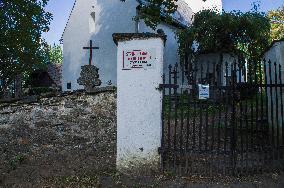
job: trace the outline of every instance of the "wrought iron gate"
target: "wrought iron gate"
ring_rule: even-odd
[[[195,65],[169,66],[169,71],[167,76],[164,75],[163,82],[159,87],[163,91],[162,136],[160,152],[162,159],[162,167],[164,171],[172,171],[183,174],[200,175],[212,176],[218,174],[228,174],[232,175],[241,174],[249,174],[267,171],[279,170],[283,168],[284,149],[284,127],[283,104],[283,84],[282,67],[269,61],[258,63],[222,63],[220,62]],[[207,99],[199,99],[203,88],[205,91],[205,98],[207,97],[207,86],[209,86],[209,98]]]

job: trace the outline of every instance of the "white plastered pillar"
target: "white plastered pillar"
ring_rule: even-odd
[[[128,170],[145,170],[145,167],[152,170],[159,168],[160,161],[160,157],[158,150],[161,144],[161,130],[162,122],[161,118],[162,108],[162,92],[157,89],[162,82],[164,49],[165,37],[157,34],[148,34],[137,33],[135,34],[114,34],[113,36],[116,43],[118,52],[117,59],[117,134],[117,169],[121,171]]]

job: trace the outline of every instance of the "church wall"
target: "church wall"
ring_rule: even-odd
[[[268,62],[266,65],[267,83],[270,84],[274,84],[276,80],[278,84],[279,82],[280,84],[279,73],[279,63],[282,67],[281,71],[282,79],[282,85],[284,82],[284,41],[278,41],[280,42],[276,42],[264,55],[264,59],[265,57],[266,61],[271,60],[271,81],[270,83],[270,78]],[[279,125],[282,125],[282,120],[284,117],[282,117],[281,110],[281,105],[280,101],[282,96],[281,97],[281,93],[280,89],[270,88],[270,86],[267,90],[268,100],[268,111],[271,112],[273,109],[273,118],[269,112],[268,115],[268,119],[270,124],[270,126],[273,122],[275,126],[278,122]],[[275,70],[274,63],[278,64],[277,65],[277,70],[276,70],[278,78],[275,78]],[[276,94],[278,98],[278,105],[276,102]],[[276,114],[278,113],[278,121]],[[281,92],[284,93],[284,90]],[[271,94],[272,92],[272,96],[271,98]],[[283,97],[282,100],[284,100]]]
[[[178,40],[175,33],[178,30],[174,27],[163,23],[158,25],[156,30],[161,29],[164,31],[165,35],[167,35],[167,39],[165,44],[164,53],[164,65],[163,70],[164,68],[164,72],[167,76],[169,69],[168,70],[169,65],[174,65],[177,63],[179,63],[179,56],[178,52],[179,46]],[[148,27],[146,25],[142,20],[139,24],[139,32],[157,32]]]
[[[102,86],[108,85],[110,82],[115,86],[117,81],[116,66],[116,56],[117,58],[116,46],[112,39],[112,33],[135,33],[135,22],[133,19],[136,14],[136,7],[138,6],[138,2],[133,0],[123,2],[115,0],[77,0],[77,2],[72,13],[63,36],[64,43],[63,46],[64,61],[63,59],[63,74],[62,87],[63,91],[67,91],[67,83],[71,83],[72,88],[71,90],[83,89],[83,87],[77,84],[77,79],[79,78],[81,70],[81,66],[89,63],[89,51],[81,49],[89,44],[89,40],[92,39],[95,46],[100,47],[100,50],[94,50],[93,57],[93,64],[99,68],[100,79],[102,80]],[[171,64],[179,63],[178,46],[178,41],[175,34],[177,28],[163,23],[158,25],[157,29],[162,29],[168,37],[165,45],[164,66],[164,73],[168,74],[168,66]],[[144,22],[140,20],[139,27],[139,32],[157,32],[146,26]],[[95,11],[95,23],[93,23],[91,13]]]
[[[220,72],[218,73],[216,68],[218,63],[219,65],[220,63],[221,59],[221,54],[219,53],[209,53],[207,54],[200,54],[196,60],[197,70],[198,68],[197,76],[197,80],[201,81],[201,68],[202,70],[202,78],[204,78],[206,74],[207,71],[213,75],[214,71],[215,73],[215,77],[218,81],[218,83],[224,86],[226,86],[226,76],[231,76],[231,73],[234,62],[238,63],[238,57],[228,53],[222,53],[223,59],[221,66],[220,68],[219,66]],[[246,75],[242,70],[241,72],[241,78],[239,78],[239,71],[240,71],[238,67],[236,67],[236,76],[237,82],[245,82]],[[226,64],[228,65],[227,69],[228,69],[226,72]],[[215,63],[215,67],[214,69],[214,65]],[[229,73],[228,74],[228,75],[225,74]],[[217,77],[220,76],[219,78]]]
[[[117,74],[116,73],[116,63],[117,54],[116,52],[117,48],[113,41],[112,36],[113,33],[133,33],[135,30],[135,22],[132,20],[136,13],[136,8],[139,4],[135,1],[128,1],[124,2],[111,0],[77,0],[76,4],[70,18],[63,36],[64,43],[63,44],[63,52],[64,56],[63,65],[63,81],[62,85],[63,91],[67,91],[67,83],[71,81],[72,90],[82,89],[82,87],[77,84],[77,80],[80,75],[82,65],[88,64],[89,60],[89,51],[81,49],[89,44],[89,40],[92,39],[95,46],[100,47],[100,49],[93,52],[93,64],[100,68],[99,72],[102,80],[102,85],[107,85],[110,80],[113,85],[116,85]],[[91,16],[91,12],[95,12],[95,24],[94,24]]]
[[[214,9],[218,11],[219,12],[223,11],[222,10],[222,0],[205,0],[207,1],[201,0],[185,0],[185,1],[193,11],[195,13],[196,13],[202,10],[207,9]]]

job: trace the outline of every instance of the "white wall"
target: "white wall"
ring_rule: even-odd
[[[167,40],[165,45],[164,60],[164,73],[168,74],[168,67],[170,64],[173,65],[176,63],[179,63],[179,56],[178,51],[179,47],[178,40],[175,32],[178,30],[174,27],[166,24],[159,24],[156,29],[156,30],[161,29],[164,31],[166,36],[167,36]],[[152,28],[147,27],[144,21],[140,21],[139,24],[139,32],[150,32],[155,33],[157,32],[151,29]]]
[[[268,60],[270,59],[272,62],[281,63],[284,65],[284,41],[280,41],[278,42],[277,42],[265,53],[264,57],[267,61]]]
[[[189,6],[193,11],[195,13],[196,13],[202,10],[207,9],[215,9],[216,7],[217,11],[221,12],[223,7],[222,4],[222,0],[206,0],[205,2],[202,0],[184,0]]]
[[[117,0],[77,0],[63,36],[63,72],[62,87],[63,91],[67,91],[67,83],[72,82],[72,90],[82,89],[84,88],[76,83],[80,75],[82,65],[88,64],[89,54],[90,52],[81,48],[89,45],[89,40],[92,39],[95,46],[101,47],[99,50],[94,50],[93,57],[93,63],[101,70],[99,71],[103,85],[107,85],[107,82],[111,80],[114,86],[117,82],[116,67],[116,47],[112,40],[112,33],[131,33],[135,32],[135,23],[132,18],[136,15],[136,8],[138,4],[136,0],[128,0],[124,2]],[[167,42],[165,48],[165,53],[164,57],[165,61],[164,72],[168,72],[167,68],[169,64],[174,64],[179,62],[178,47],[178,43],[175,35],[176,29],[175,27],[164,24],[160,24],[156,29],[163,29],[167,37]],[[139,25],[139,32],[156,32],[145,25],[142,20]],[[91,15],[90,17],[91,12],[96,12],[96,18],[95,25],[92,24]],[[193,4],[189,3],[190,7],[194,5],[199,6],[199,0],[194,0]]]
[[[196,65],[198,65],[198,70],[197,79],[200,78],[200,74],[201,66],[202,64],[203,70],[203,77],[205,77],[207,69],[207,65],[208,67],[209,65],[208,70],[210,73],[214,73],[213,68],[215,62],[215,66],[216,65],[220,63],[221,59],[220,53],[211,53],[207,54],[203,54],[198,56],[196,60],[197,61]],[[232,55],[233,54],[224,53],[223,55],[223,59],[220,69],[221,67],[221,71],[220,75],[221,77],[219,81],[224,87],[226,84],[226,63],[228,63],[228,76],[231,76],[232,67],[234,62],[238,63],[238,59],[237,57]],[[241,70],[241,78],[239,78],[239,71],[237,66],[237,70],[236,74],[237,78],[237,82],[242,81],[240,82],[244,82],[246,77],[245,73],[246,72]],[[215,76],[216,82],[217,80],[217,72],[215,69]]]
[[[135,31],[135,24],[132,19],[136,13],[137,2],[133,0],[123,2],[116,0],[77,0],[77,1],[63,36],[64,43],[63,44],[63,84],[62,82],[63,92],[67,90],[66,86],[68,82],[72,82],[72,90],[81,89],[83,88],[77,84],[77,80],[80,74],[82,65],[88,64],[89,58],[89,51],[81,49],[83,47],[89,45],[89,40],[92,39],[95,46],[101,47],[99,50],[94,50],[93,57],[93,63],[101,70],[99,71],[103,85],[106,85],[109,80],[116,85],[117,76],[116,73],[116,47],[112,39],[112,34],[117,32],[122,33],[130,33]],[[89,28],[90,16],[91,12],[96,12],[96,19],[95,26],[91,24],[91,29]],[[91,31],[95,29],[95,32],[89,32]]]
[[[271,83],[270,80],[269,67],[267,63],[267,72],[266,72],[268,80],[267,79],[268,84],[274,84],[276,79],[277,79],[277,81],[278,85],[280,81],[279,76],[278,65],[280,64],[282,67],[281,71],[282,77],[282,84],[284,84],[284,41],[280,41],[282,42],[276,42],[264,55],[264,59],[265,57],[266,61],[271,60]],[[273,123],[276,128],[277,122],[277,118],[276,114],[278,114],[278,123],[282,128],[282,120],[284,117],[282,117],[281,110],[281,97],[284,102],[284,96],[282,96],[279,88],[277,89],[268,87],[268,107],[269,111],[268,116],[270,125]],[[277,77],[279,78],[275,78],[275,72],[274,63],[278,64],[277,65]],[[276,93],[277,94],[278,101],[278,105],[276,102]],[[271,111],[273,110],[273,118],[271,115]],[[284,93],[284,88],[282,88],[282,93]],[[272,96],[271,98],[270,92],[272,92]],[[271,104],[272,101],[272,106]],[[273,105],[273,109],[272,108]]]
[[[90,38],[94,41],[94,45],[100,47],[100,50],[95,50],[93,59],[94,64],[100,68],[100,74],[103,85],[106,85],[110,79],[115,86],[117,81],[116,68],[116,47],[112,40],[112,33],[131,33],[135,32],[135,23],[132,19],[136,14],[136,8],[139,4],[134,0],[129,0],[125,2],[121,2],[117,0],[77,0],[74,10],[71,16],[65,32],[63,36],[64,43],[63,48],[63,54],[64,58],[63,63],[63,91],[67,90],[66,86],[68,82],[72,82],[72,90],[80,89],[84,88],[77,84],[77,80],[80,74],[82,65],[88,64],[89,52],[81,48],[84,46],[88,46]],[[178,43],[175,34],[176,28],[165,24],[160,24],[156,29],[163,29],[167,37],[167,42],[165,48],[165,72],[168,72],[167,68],[169,64],[174,64],[179,62],[178,47]],[[94,11],[96,12],[96,21],[95,26],[91,25],[92,30],[96,30],[92,33],[89,32],[90,13]],[[156,32],[146,26],[142,20],[139,25],[139,32]]]
[[[162,81],[163,67],[163,57],[164,43],[161,38],[152,38],[150,39],[139,39],[128,41],[118,43],[117,67],[118,77],[117,106],[117,166],[119,170],[129,169],[137,167],[138,168],[145,165],[150,168],[156,168],[159,166],[160,158],[158,151],[161,141],[161,128],[162,122],[161,118],[162,106],[162,96],[161,91],[156,89]],[[151,56],[156,58],[153,62],[154,68],[147,69],[123,70],[123,52],[132,50],[144,50],[151,53]]]

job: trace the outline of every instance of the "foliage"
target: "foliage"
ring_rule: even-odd
[[[134,18],[137,19],[143,19],[146,25],[152,28],[153,29],[155,29],[157,26],[162,20],[166,22],[171,22],[172,20],[171,16],[169,16],[177,10],[177,7],[176,2],[179,0],[147,0],[147,2],[145,6],[141,6],[139,12],[140,10],[138,17]],[[126,0],[119,0],[124,2]]]
[[[2,80],[2,90],[4,89],[12,82],[16,75],[23,74],[27,75],[34,69],[42,66],[47,60],[45,49],[46,44],[42,38],[42,33],[48,31],[50,22],[52,18],[52,15],[44,10],[44,9],[47,4],[48,0],[1,0],[0,3],[0,80]]]
[[[264,13],[258,12],[259,4],[255,3],[254,2],[252,11],[244,13],[239,11],[227,12],[220,14],[213,10],[207,10],[196,13],[193,26],[187,29],[183,29],[178,34],[179,42],[181,47],[180,53],[182,59],[184,56],[184,46],[198,44],[197,49],[192,49],[192,53],[196,50],[197,53],[213,52],[227,52],[234,53],[247,59],[254,60],[259,60],[262,52],[269,44],[269,35],[270,25],[269,20]],[[176,0],[148,0],[146,6],[141,7],[140,13],[138,19],[143,19],[147,25],[154,29],[162,21],[169,23],[172,20],[170,15],[177,10]],[[284,17],[280,17],[280,19]]]
[[[177,10],[177,5],[175,4],[177,0],[149,0],[149,2],[147,6],[142,6],[140,10],[139,19],[143,19],[145,23],[145,24],[153,29],[155,29],[157,26],[161,21],[162,20],[168,23],[170,23],[172,20],[171,16],[169,16]]]
[[[60,45],[55,45],[55,43],[52,47],[51,44],[48,48],[49,62],[51,63],[58,64],[62,64],[63,58],[63,54],[62,49]]]
[[[202,110],[210,115],[215,114],[219,111],[223,113],[225,109],[225,105],[220,102],[218,106],[215,105],[205,100],[199,100],[197,95],[196,94],[192,95],[187,93],[185,94],[181,94],[176,96],[180,102],[177,106],[175,100],[167,95],[164,99],[164,114],[166,118],[176,118],[174,117],[180,118],[183,116],[188,116],[193,118],[196,117],[200,116],[200,110]],[[189,105],[188,103],[190,100],[190,104],[196,104],[194,105]]]
[[[282,6],[282,7],[276,10],[270,11],[268,12],[268,16],[271,21],[271,39],[274,40],[279,40],[284,38],[284,6]]]
[[[184,50],[185,46],[196,46],[191,49],[191,53],[225,52],[233,53],[249,60],[259,60],[264,49],[266,49],[269,44],[270,26],[269,20],[264,13],[260,13],[256,11],[252,11],[244,13],[238,11],[228,12],[224,12],[221,14],[211,10],[205,10],[196,14],[192,27],[181,31],[178,34],[180,45],[180,54],[183,59],[184,55]]]
[[[16,169],[18,165],[22,164],[25,159],[26,161],[26,157],[25,156],[20,154],[20,155],[15,156],[13,159],[9,160],[9,163],[12,170],[15,170]]]

